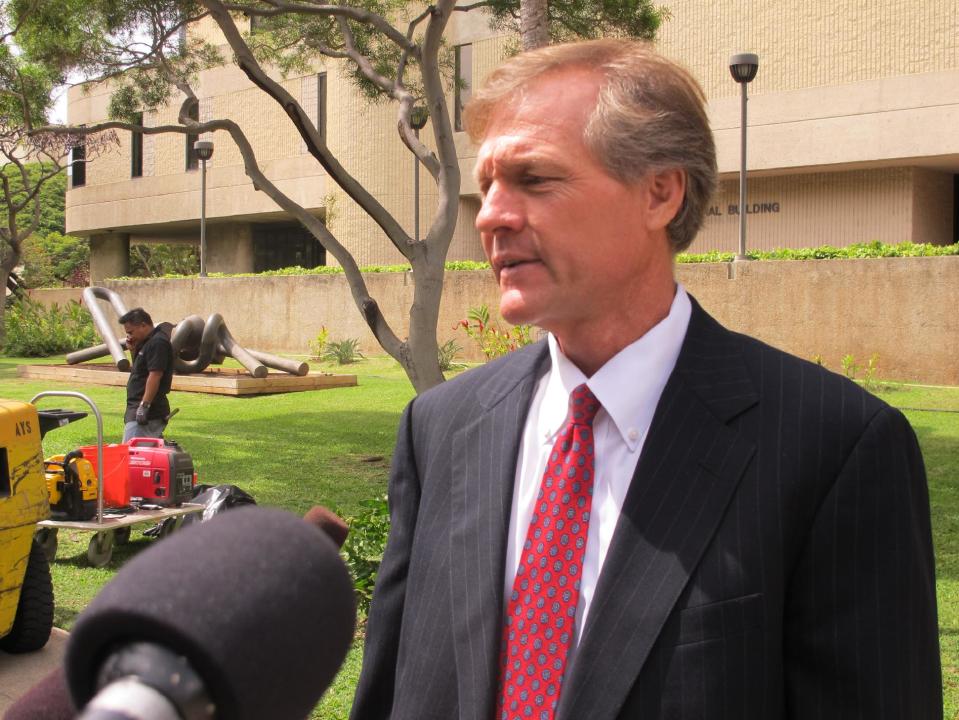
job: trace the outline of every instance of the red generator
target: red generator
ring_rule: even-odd
[[[194,486],[196,481],[192,457],[180,447],[177,443],[159,438],[134,438],[129,441],[129,493],[132,502],[149,503],[164,506],[179,506],[184,502],[192,499]]]

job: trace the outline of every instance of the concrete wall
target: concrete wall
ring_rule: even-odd
[[[747,333],[808,359],[820,354],[828,367],[841,372],[841,357],[852,353],[862,366],[873,353],[880,354],[880,377],[959,386],[959,315],[955,311],[955,289],[959,284],[959,257],[850,260],[761,262],[731,266],[726,264],[679,265],[677,275],[704,307],[728,327]],[[220,311],[236,339],[249,348],[306,354],[309,342],[325,325],[333,339],[359,338],[364,352],[381,352],[362,321],[342,276],[304,276],[296,277],[114,281],[106,284],[120,293],[129,307],[142,305],[158,320],[178,321],[190,313],[205,316]],[[474,351],[466,335],[453,327],[473,307],[485,302],[496,311],[499,293],[488,272],[448,272],[439,327],[440,340],[454,338],[467,350]],[[404,273],[368,274],[369,289],[400,336],[407,333],[406,315],[412,295],[411,277]]]
[[[26,291],[30,298],[48,307],[53,305],[66,306],[70,301],[82,302],[82,288],[70,288],[56,288],[30,289]]]

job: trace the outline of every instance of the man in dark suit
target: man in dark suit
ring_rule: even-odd
[[[719,719],[733,720],[883,718],[916,720],[942,717],[933,556],[926,479],[916,438],[903,415],[840,376],[719,326],[674,280],[673,260],[694,238],[715,185],[715,152],[700,88],[686,72],[640,43],[606,40],[546,48],[515,57],[494,72],[467,109],[468,129],[480,146],[476,172],[484,203],[476,222],[501,290],[500,312],[510,322],[536,324],[549,332],[548,339],[472,371],[415,398],[402,417],[390,480],[391,530],[369,618],[364,664],[351,717],[357,720],[508,720]]]

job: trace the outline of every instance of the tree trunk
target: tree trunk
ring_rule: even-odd
[[[0,288],[2,288],[3,295],[0,298],[0,351],[5,350],[6,346],[6,328],[5,321],[6,299],[7,284],[10,272],[0,264]]]
[[[440,368],[438,356],[437,328],[440,304],[443,288],[444,263],[445,257],[439,257],[440,262],[431,264],[426,260],[426,266],[417,269],[413,301],[410,311],[410,326],[406,349],[409,365],[403,365],[410,380],[418,394],[444,381],[444,377]]]
[[[520,0],[520,29],[522,50],[527,51],[548,45],[550,40],[548,28],[548,0]]]

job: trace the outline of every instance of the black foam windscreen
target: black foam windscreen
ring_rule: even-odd
[[[217,709],[217,718],[299,720],[307,716],[335,675],[351,644],[355,622],[355,598],[352,582],[333,542],[320,529],[285,511],[252,506],[231,511],[192,526],[159,542],[125,565],[79,617],[71,633],[66,656],[67,679],[74,702],[81,708],[95,695],[98,669],[113,649],[129,642],[154,642],[185,656],[202,679]]]

